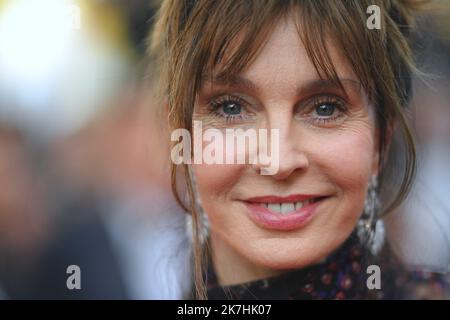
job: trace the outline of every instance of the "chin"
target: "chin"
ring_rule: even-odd
[[[256,241],[253,246],[248,246],[246,252],[241,252],[245,257],[253,263],[264,268],[276,270],[281,270],[298,269],[319,263],[325,259],[342,244],[344,243],[351,231],[350,227],[348,231],[328,235],[328,237],[320,236],[319,241],[317,236],[308,237],[307,235],[300,237],[282,239],[278,238],[265,239]]]
[[[243,254],[254,264],[264,268],[275,270],[282,270],[297,269],[318,263],[324,259],[334,250],[334,246],[328,246],[325,248],[318,248],[316,244],[306,244],[299,246],[297,238],[292,246],[288,244],[294,240],[292,239],[280,240],[266,240],[265,246],[260,246],[258,248],[251,249]],[[280,248],[285,248],[282,250],[278,249]]]

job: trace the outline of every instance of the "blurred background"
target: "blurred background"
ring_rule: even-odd
[[[86,0],[74,1],[52,0],[0,0],[0,298],[134,298],[138,299],[175,298],[186,294],[189,283],[178,278],[189,279],[189,247],[184,238],[184,215],[171,196],[167,150],[168,138],[155,114],[158,108],[152,100],[152,85],[147,77],[145,56],[146,39],[154,13],[151,0]],[[66,284],[70,264],[80,266],[82,290],[68,290]],[[177,247],[179,252],[168,249]]]
[[[149,0],[0,0],[0,299],[19,298],[148,299],[181,298],[190,291],[190,248],[185,233],[184,215],[171,196],[169,179],[168,136],[155,113],[159,107],[152,99],[153,86],[147,74],[145,52],[147,35],[154,15],[154,3]],[[408,202],[399,210],[387,218],[389,236],[396,252],[412,265],[427,265],[434,270],[448,270],[450,265],[450,71],[450,11],[447,6],[431,14],[421,28],[422,38],[427,40],[419,45],[421,67],[428,75],[425,79],[415,81],[416,95],[412,103],[411,120],[416,131],[420,161],[418,182]],[[68,290],[66,281],[70,274],[66,272],[69,265],[80,266],[82,290]]]

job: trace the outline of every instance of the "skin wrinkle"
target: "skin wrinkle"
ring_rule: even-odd
[[[261,176],[251,165],[193,165],[204,210],[210,220],[213,263],[221,285],[245,282],[277,274],[293,268],[299,268],[319,262],[343,243],[355,226],[363,207],[368,180],[376,170],[377,147],[374,113],[358,81],[343,81],[347,95],[319,78],[303,47],[292,19],[279,22],[262,50],[252,63],[241,75],[240,87],[235,81],[231,84],[207,82],[199,93],[194,110],[193,120],[204,120],[203,128],[214,127],[221,129],[249,127],[260,128],[278,128],[280,132],[280,170],[275,176]],[[307,194],[316,193],[332,196],[320,205],[317,213],[309,223],[298,230],[284,231],[269,230],[255,224],[246,214],[246,206],[241,200],[254,196],[267,195]],[[325,126],[310,123],[307,119],[295,117],[308,97],[324,93],[325,96],[337,95],[346,101],[349,109],[345,117]],[[220,94],[235,95],[247,97],[257,105],[252,111],[254,115],[247,120],[231,122],[211,115],[206,102]],[[356,79],[350,67],[330,42],[331,54],[340,79]]]
[[[180,128],[192,129],[193,114],[202,81],[202,74],[221,75],[226,79],[238,75],[248,78],[261,86],[267,97],[256,97],[240,88],[224,88],[219,94],[245,95],[245,99],[254,98],[265,104],[254,113],[262,120],[256,124],[250,117],[246,122],[213,120],[210,126],[244,128],[270,127],[282,123],[266,110],[285,105],[295,115],[300,114],[291,110],[298,101],[275,99],[276,93],[281,98],[283,90],[298,86],[308,79],[331,79],[339,85],[339,77],[357,77],[371,102],[361,104],[376,112],[376,127],[372,142],[381,154],[365,150],[359,154],[373,155],[373,173],[378,172],[377,163],[380,158],[381,217],[393,211],[406,197],[412,185],[416,170],[416,155],[414,141],[404,108],[409,100],[403,95],[408,89],[413,74],[421,75],[415,66],[409,42],[415,23],[414,13],[422,7],[410,1],[375,0],[382,9],[382,28],[376,32],[361,27],[366,21],[366,8],[374,3],[365,0],[333,1],[292,1],[264,0],[237,2],[199,0],[191,3],[163,1],[150,37],[149,56],[154,58],[158,85],[158,97],[167,108],[169,125],[172,130]],[[198,173],[206,178],[200,187],[211,192],[209,203],[221,199],[221,206],[209,206],[207,214],[217,222],[210,227],[222,230],[221,238],[214,243],[225,242],[236,254],[231,260],[221,257],[230,268],[238,267],[244,258],[252,262],[255,268],[262,265],[270,266],[271,261],[258,261],[258,257],[265,254],[262,246],[249,244],[253,251],[246,251],[241,242],[261,244],[257,238],[268,239],[283,232],[263,232],[242,218],[243,209],[239,198],[264,194],[286,195],[294,190],[299,193],[321,186],[344,200],[341,185],[354,183],[361,185],[368,175],[361,163],[351,163],[359,158],[358,152],[343,165],[342,176],[348,168],[356,169],[351,180],[334,179],[332,165],[322,164],[320,155],[307,143],[315,138],[323,150],[342,156],[338,145],[332,148],[330,139],[340,137],[349,141],[357,131],[350,125],[361,125],[359,121],[350,122],[340,121],[340,126],[320,127],[309,121],[291,120],[294,126],[286,123],[287,116],[281,116],[291,138],[299,134],[297,144],[286,141],[285,168],[279,175],[270,177],[259,176],[249,168],[227,165],[202,168]],[[200,236],[202,223],[195,205],[196,196],[189,172],[194,168],[184,163],[181,171],[177,164],[171,163],[171,190],[180,206],[193,216],[193,271],[195,298],[207,298],[204,276],[208,252],[213,253],[210,240],[203,244]],[[301,244],[305,249],[301,261],[296,261],[299,268],[311,258],[307,245],[317,232],[304,232],[297,234],[289,233],[285,243],[296,250]],[[187,206],[180,192],[178,180],[185,178],[189,198]],[[278,31],[292,34],[290,44],[272,36]],[[245,234],[235,235],[232,222],[236,225],[244,225]],[[236,272],[237,282],[245,281],[251,273]],[[330,219],[322,221],[323,233],[335,222]],[[388,150],[394,126],[397,130],[391,152]],[[261,63],[270,61],[266,69],[255,68],[255,62]],[[331,204],[336,215],[342,204],[340,200],[336,205]],[[290,69],[278,64],[279,60],[289,61]],[[344,214],[341,222],[344,227],[344,220],[353,219],[353,215]],[[270,41],[274,50],[272,60],[267,45]],[[279,83],[269,82],[277,76],[275,72],[281,75]],[[274,252],[273,259],[284,259],[279,252]],[[280,50],[281,46],[292,51],[290,56]],[[348,185],[348,191],[366,189]],[[256,71],[257,77],[249,77],[248,70]],[[267,54],[268,59],[261,59],[261,53]],[[297,124],[305,130],[294,130]],[[302,243],[286,241],[295,238]],[[289,246],[282,247],[289,253]],[[349,105],[358,105],[350,101]]]

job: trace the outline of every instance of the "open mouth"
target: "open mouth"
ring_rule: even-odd
[[[306,225],[313,218],[322,202],[331,196],[295,195],[293,196],[284,197],[272,196],[267,196],[248,199],[245,202],[248,208],[247,212],[250,218],[258,225],[264,228],[276,230],[282,230],[286,231],[296,229]]]
[[[285,215],[292,213],[301,209],[309,205],[321,201],[327,197],[316,197],[301,201],[289,202],[249,202],[251,203],[265,208],[272,212],[280,214]]]
[[[328,197],[324,196],[317,196],[315,197],[308,197],[301,200],[302,197],[289,197],[292,198],[300,198],[298,199],[283,199],[276,197],[261,197],[254,200],[253,199],[247,200],[248,203],[254,205],[259,206],[266,209],[271,212],[283,215],[287,215],[298,211],[305,207],[310,205],[321,201]],[[277,202],[277,198],[280,199]]]

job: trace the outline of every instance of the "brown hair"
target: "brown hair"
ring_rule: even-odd
[[[411,186],[415,172],[416,161],[415,148],[405,109],[411,89],[411,74],[416,71],[408,39],[413,23],[412,11],[419,5],[419,1],[395,0],[351,0],[341,1],[319,0],[250,0],[242,1],[214,0],[182,0],[176,1],[163,1],[159,9],[151,38],[149,50],[159,82],[164,103],[167,109],[170,128],[185,128],[191,131],[193,111],[197,93],[202,84],[202,76],[220,66],[220,77],[226,78],[238,73],[251,63],[267,39],[273,25],[285,15],[296,13],[299,35],[310,59],[321,77],[330,79],[341,86],[327,48],[327,37],[333,39],[348,60],[377,111],[377,123],[380,134],[380,169],[393,164],[387,159],[388,143],[394,129],[400,134],[403,147],[400,178],[395,195],[383,209],[384,213],[392,211],[405,199]],[[190,205],[183,204],[178,193],[176,179],[176,166],[172,164],[172,188],[177,201],[192,215],[194,243],[194,279],[197,298],[206,298],[203,271],[206,257],[199,239],[201,224],[196,208],[192,183],[187,165],[183,165]],[[381,10],[381,29],[370,30],[366,27],[367,9],[371,5],[378,5]],[[379,178],[381,189],[392,189],[395,178],[390,173],[388,180],[385,171],[381,169]],[[237,45],[229,46],[238,35],[242,37]],[[394,165],[400,162],[396,157]],[[227,52],[233,47],[232,54]]]

